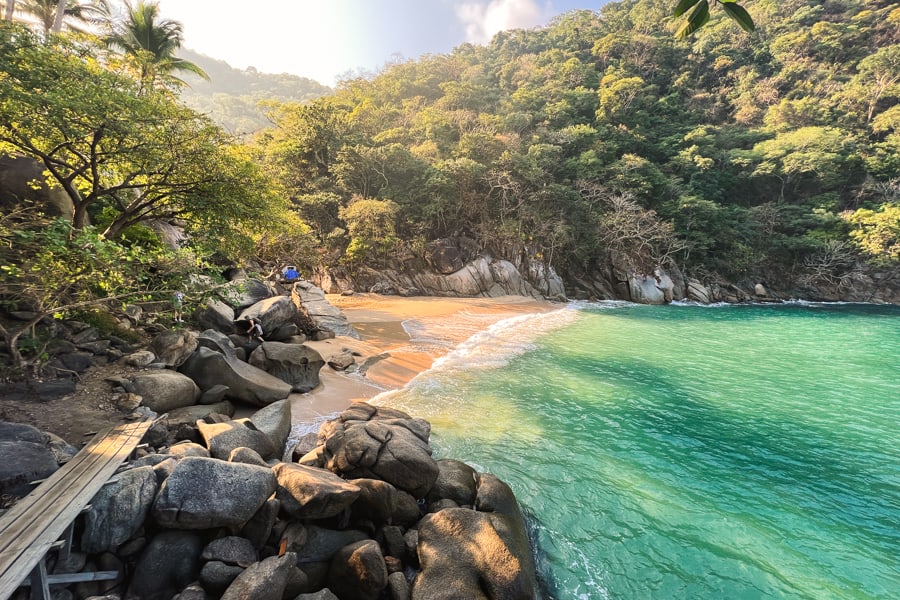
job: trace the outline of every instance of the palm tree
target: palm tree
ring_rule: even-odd
[[[179,87],[187,84],[173,74],[178,71],[190,72],[208,80],[208,76],[202,68],[192,62],[176,57],[176,53],[182,44],[182,25],[176,21],[159,18],[158,2],[139,0],[135,5],[126,1],[126,13],[124,18],[113,24],[111,33],[106,40],[108,46],[121,50],[131,68],[135,71],[143,91],[159,88]]]
[[[51,33],[60,33],[65,20],[73,31],[84,31],[79,26],[73,25],[72,20],[86,24],[95,23],[103,19],[104,15],[108,14],[107,0],[95,0],[87,2],[79,2],[72,0],[18,0],[19,10],[31,16],[37,21],[41,28],[45,38]],[[16,0],[7,0],[6,11],[7,17],[11,18],[11,11],[15,9]]]

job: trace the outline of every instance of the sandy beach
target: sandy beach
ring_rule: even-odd
[[[506,296],[498,298],[475,298],[401,297],[372,294],[357,294],[350,296],[328,295],[329,302],[342,310],[361,338],[344,337],[305,343],[315,349],[326,359],[346,349],[355,354],[358,368],[364,374],[338,372],[325,365],[320,372],[321,384],[310,393],[291,395],[293,421],[295,425],[314,422],[347,408],[353,401],[369,399],[384,391],[400,388],[466,339],[498,322],[520,315],[545,312],[556,309],[560,305],[519,296]]]

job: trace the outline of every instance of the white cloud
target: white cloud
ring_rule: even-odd
[[[546,23],[553,14],[552,3],[540,3],[533,0],[489,0],[487,3],[469,0],[460,2],[456,6],[456,14],[461,21],[466,33],[466,41],[481,44],[489,42],[493,35],[500,31],[517,28],[532,28]]]

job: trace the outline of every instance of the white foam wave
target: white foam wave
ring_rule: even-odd
[[[384,392],[370,399],[370,403],[380,405],[389,404],[391,397],[410,388],[423,389],[441,384],[436,382],[435,375],[458,370],[491,369],[503,367],[513,358],[534,348],[534,342],[539,336],[568,325],[578,318],[578,307],[570,303],[563,308],[545,313],[533,313],[511,317],[494,323],[470,336],[445,355],[435,360],[430,369],[415,376],[403,389]],[[476,320],[483,320],[483,324],[488,322],[489,316],[477,315],[467,315]],[[429,328],[429,332],[433,337],[436,331]],[[437,338],[442,342],[448,338]]]

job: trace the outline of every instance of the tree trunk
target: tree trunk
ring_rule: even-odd
[[[69,0],[58,0],[57,6],[53,25],[51,31],[52,33],[57,34],[61,32],[63,22],[65,15],[65,10]]]
[[[11,21],[13,18],[13,14],[15,10],[16,0],[6,0],[5,10],[5,14],[4,16],[5,20]]]

